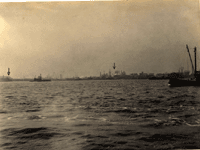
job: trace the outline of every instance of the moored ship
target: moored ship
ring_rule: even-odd
[[[169,79],[168,75],[167,77],[163,76],[161,77],[157,77],[153,76],[155,77],[150,77],[149,80],[164,80]]]
[[[168,83],[169,85],[169,86],[173,87],[188,86],[200,86],[200,71],[197,71],[197,67],[196,54],[196,46],[194,49],[194,54],[195,64],[195,68],[193,65],[191,56],[189,50],[188,46],[186,45],[189,55],[191,62],[193,73],[192,74],[189,78],[183,78],[180,74],[176,73],[174,73],[170,74],[170,78]]]

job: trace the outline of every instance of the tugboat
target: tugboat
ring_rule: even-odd
[[[41,73],[39,77],[38,75],[38,78],[33,78],[35,79],[29,82],[41,82],[52,81],[49,79],[42,79]]]
[[[170,78],[168,83],[170,87],[174,87],[189,86],[200,86],[200,71],[197,71],[197,67],[196,54],[196,46],[194,49],[194,54],[195,64],[195,68],[193,65],[189,50],[188,46],[186,44],[186,47],[188,51],[192,66],[192,71],[193,69],[192,73],[193,72],[191,77],[186,79],[181,76],[181,74],[175,73],[170,74]]]

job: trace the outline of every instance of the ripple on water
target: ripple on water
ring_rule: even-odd
[[[199,131],[200,119],[199,121],[200,102],[198,98],[200,93],[198,88],[167,88],[167,81],[130,80],[96,81],[92,80],[86,81],[52,82],[50,84],[36,83],[14,83],[9,86],[5,84],[1,91],[0,104],[2,108],[0,112],[2,121],[1,125],[2,129],[0,136],[0,142],[2,149],[41,149],[45,150],[60,149],[65,149],[67,145],[70,150],[75,149],[153,149],[199,148]],[[5,87],[9,92],[3,92]],[[15,122],[19,128],[10,128],[16,126]],[[6,122],[9,126],[3,126]]]
[[[23,145],[27,145],[23,148],[27,147],[29,150],[31,145],[36,144],[38,144],[33,141],[44,141],[43,142],[43,144],[41,143],[42,148],[44,145],[45,147],[44,143],[46,143],[45,140],[50,140],[50,139],[63,136],[63,133],[59,133],[57,129],[55,128],[43,127],[41,127],[37,128],[22,128],[24,129],[17,128],[13,128],[5,129],[1,131],[3,138],[4,139],[12,141],[13,142],[5,142],[5,143],[1,145],[1,147],[10,149],[14,147],[16,148],[20,148]]]
[[[42,110],[39,109],[30,109],[26,110],[26,112],[37,112]]]
[[[46,118],[40,115],[30,115],[32,116],[28,116],[27,119],[30,120],[36,120],[42,119]]]

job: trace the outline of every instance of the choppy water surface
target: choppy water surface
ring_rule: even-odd
[[[183,149],[191,149],[200,148],[200,87],[183,87],[171,88],[167,86],[167,80],[154,81],[146,80],[112,80],[96,81],[91,80],[87,81],[57,81],[41,83],[29,82],[18,82],[0,83],[0,145],[1,149],[23,149],[34,150],[38,149],[47,150],[58,150],[62,149],[75,150],[108,149]]]

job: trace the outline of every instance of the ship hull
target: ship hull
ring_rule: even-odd
[[[166,80],[170,78],[168,77],[153,77],[149,78],[149,80]]]
[[[32,82],[48,82],[52,80],[31,80],[33,81],[29,81]]]
[[[199,82],[195,80],[181,79],[170,79],[168,84],[169,84],[170,87],[175,87],[190,86],[200,86],[200,80]]]

